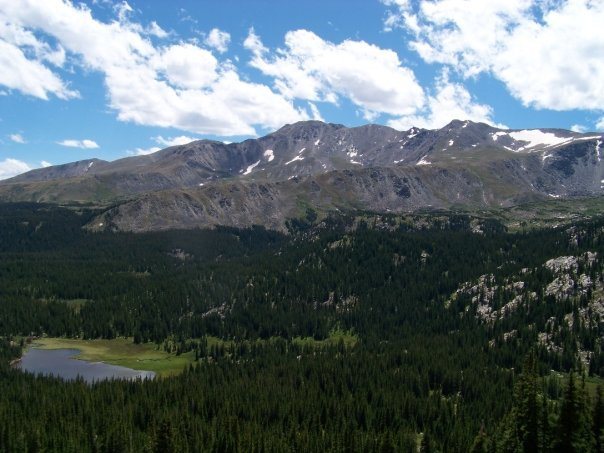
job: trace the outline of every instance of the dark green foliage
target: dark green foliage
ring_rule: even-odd
[[[595,452],[600,453],[604,452],[604,396],[602,387],[598,386],[597,388],[595,404],[594,405],[592,427],[592,431],[595,442]]]
[[[462,316],[467,302],[462,297],[446,309],[445,302],[460,284],[491,272],[497,280],[525,268],[536,268],[552,256],[604,250],[600,235],[604,221],[585,223],[579,245],[571,245],[566,231],[548,230],[509,235],[497,222],[483,222],[483,234],[472,233],[470,219],[463,216],[432,219],[429,229],[416,229],[390,218],[381,223],[368,220],[353,231],[346,219],[328,218],[318,228],[314,211],[291,227],[298,233],[290,238],[258,228],[246,230],[180,231],[143,234],[90,234],[80,228],[92,214],[42,205],[0,205],[0,336],[6,338],[0,344],[0,451],[418,451],[464,452],[471,451],[547,451],[553,445],[563,445],[563,431],[575,445],[586,435],[585,445],[596,446],[601,432],[601,401],[593,410],[580,386],[563,397],[559,406],[570,414],[587,414],[567,430],[568,415],[557,417],[556,401],[562,392],[553,381],[542,380],[547,369],[570,370],[576,365],[575,340],[595,346],[595,374],[604,360],[596,347],[599,329],[582,326],[560,333],[569,348],[561,357],[539,348],[523,364],[522,357],[535,348],[536,336],[527,319],[541,330],[549,317],[562,317],[567,307],[539,295],[539,304],[522,306],[515,315],[489,326],[470,316]],[[106,382],[93,385],[25,375],[5,365],[19,355],[20,345],[8,340],[30,334],[92,338],[132,337],[135,343],[152,342],[175,355],[194,350],[196,365],[179,377],[142,383]],[[343,341],[318,347],[309,339],[324,340],[335,331],[352,332],[358,339],[356,346],[346,346]],[[552,276],[538,271],[525,279],[528,287],[537,290]],[[503,332],[519,331],[515,341],[502,341]],[[207,342],[211,335],[225,340],[218,345]],[[570,301],[578,308],[586,301]]]
[[[556,428],[555,440],[552,451],[562,453],[586,452],[593,451],[594,444],[590,425],[589,402],[586,391],[583,385],[577,383],[575,374],[571,372],[560,407],[558,422]]]

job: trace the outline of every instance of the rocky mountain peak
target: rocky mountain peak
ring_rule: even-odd
[[[454,120],[443,128],[434,130],[415,128],[402,132],[386,126],[372,124],[349,128],[339,124],[307,121],[287,125],[266,136],[228,144],[211,140],[198,140],[143,156],[134,156],[110,162],[95,159],[36,170],[0,183],[0,200],[114,203],[130,203],[119,209],[121,222],[114,221],[114,228],[142,230],[146,228],[224,224],[243,226],[257,223],[281,229],[285,219],[299,211],[298,203],[318,210],[343,209],[364,209],[385,212],[457,205],[486,207],[509,206],[529,200],[601,195],[604,191],[603,136],[596,134],[582,134],[556,129],[505,130],[472,121]],[[148,218],[145,212],[161,217],[170,211],[171,219],[162,222]]]

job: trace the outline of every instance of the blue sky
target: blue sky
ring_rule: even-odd
[[[373,122],[405,130],[413,126],[440,128],[453,119],[469,119],[509,128],[555,127],[585,131],[604,130],[604,41],[601,37],[601,25],[604,21],[604,1],[581,0],[309,0],[302,2],[279,0],[170,1],[148,0],[71,2],[67,0],[0,0],[0,179],[37,167],[96,157],[111,160],[201,138],[235,141],[269,132],[287,123],[312,118],[353,126]]]

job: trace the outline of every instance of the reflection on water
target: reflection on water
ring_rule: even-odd
[[[124,367],[98,362],[90,362],[74,359],[80,351],[73,349],[43,350],[43,349],[30,348],[23,356],[17,367],[21,370],[35,374],[51,375],[62,378],[66,380],[75,380],[78,376],[90,383],[97,381],[109,379],[125,379],[129,380],[140,379],[154,379],[155,373],[151,371],[139,371]]]

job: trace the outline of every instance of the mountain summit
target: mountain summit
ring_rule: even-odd
[[[350,128],[337,124],[309,121],[289,124],[263,137],[230,144],[207,140],[166,148],[150,155],[130,157],[110,162],[94,159],[34,170],[0,183],[0,200],[20,201],[113,204],[91,227],[141,231],[167,228],[210,226],[220,224],[239,226],[258,224],[282,230],[288,218],[300,216],[307,207],[323,212],[334,210],[410,211],[421,208],[480,207],[508,206],[531,200],[602,195],[604,167],[601,163],[604,137],[596,133],[583,134],[557,129],[503,130],[482,123],[454,120],[443,128],[435,130],[415,128],[403,131],[373,124]]]

